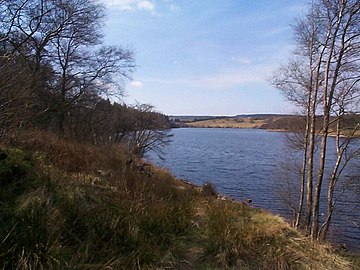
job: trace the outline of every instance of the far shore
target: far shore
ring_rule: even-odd
[[[174,127],[197,128],[222,128],[245,129],[262,129],[271,132],[301,132],[301,128],[303,125],[302,118],[298,116],[279,116],[260,117],[256,117],[230,118],[218,118],[208,119],[196,121],[190,121],[182,122],[177,126]],[[337,136],[334,127],[330,127],[330,131],[328,136],[333,137]],[[357,131],[352,137],[360,138],[360,131]],[[342,134],[341,137],[346,137],[346,135]],[[317,128],[320,130],[320,127]]]

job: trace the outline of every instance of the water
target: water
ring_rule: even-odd
[[[173,142],[164,149],[165,160],[161,160],[154,154],[150,154],[149,158],[158,165],[169,169],[176,177],[186,179],[197,185],[201,185],[205,182],[211,182],[215,185],[218,192],[238,200],[252,199],[254,206],[268,210],[287,218],[291,217],[291,212],[287,206],[289,194],[292,195],[293,202],[297,197],[298,179],[293,174],[284,168],[290,169],[288,164],[301,163],[301,155],[289,149],[286,133],[276,132],[269,132],[257,129],[222,129],[191,128],[187,129],[172,129]],[[353,250],[360,250],[360,229],[355,227],[352,221],[360,218],[359,209],[354,208],[353,202],[359,201],[356,193],[348,190],[342,196],[338,203],[332,228],[329,237],[335,243],[346,243]],[[328,167],[335,160],[335,150],[330,147]],[[333,145],[334,139],[330,139],[329,145]]]

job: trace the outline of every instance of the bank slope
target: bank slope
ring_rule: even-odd
[[[50,134],[28,134],[24,140],[18,139],[14,146],[4,145],[0,147],[0,221],[0,268],[5,269],[353,269],[351,262],[337,254],[327,245],[313,243],[292,228],[281,218],[242,203],[218,198],[211,186],[200,188],[176,179],[167,172],[129,156],[119,147],[106,148],[75,143],[55,137]]]

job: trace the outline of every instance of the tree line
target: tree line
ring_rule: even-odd
[[[356,0],[313,0],[309,6],[307,14],[294,23],[294,37],[296,48],[290,60],[278,69],[273,79],[273,84],[280,89],[286,98],[298,106],[305,117],[302,136],[299,137],[302,151],[302,164],[299,170],[300,180],[298,206],[296,210],[295,227],[302,227],[306,229],[312,239],[324,240],[327,236],[333,215],[337,198],[336,189],[343,174],[350,161],[359,155],[359,146],[351,146],[359,129],[358,110],[360,91],[360,2]],[[325,172],[325,164],[327,160],[330,130],[330,126],[335,126],[335,139],[336,159],[329,172]],[[321,194],[325,193],[327,201],[324,206],[326,210],[324,219],[320,221]],[[348,124],[351,118],[356,120]]]
[[[46,129],[59,135],[69,137],[76,140],[100,144],[124,143],[133,154],[143,156],[147,150],[159,148],[170,140],[165,130],[170,126],[166,116],[156,112],[152,106],[140,104],[129,106],[119,102],[124,92],[124,82],[130,79],[135,67],[133,51],[117,46],[105,46],[103,39],[102,26],[105,14],[103,5],[94,0],[0,0],[0,137],[4,139],[31,128]]]

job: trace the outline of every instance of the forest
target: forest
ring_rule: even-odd
[[[146,151],[154,150],[170,141],[166,130],[171,126],[166,116],[157,112],[153,106],[145,104],[127,105],[120,101],[124,93],[124,86],[136,68],[134,56],[130,50],[116,46],[107,46],[103,44],[102,24],[104,19],[104,7],[95,1],[75,0],[62,1],[50,0],[18,0],[13,1],[1,1],[0,78],[1,95],[0,100],[0,137],[8,140],[30,129],[41,129],[82,142],[90,142],[94,144],[109,144],[120,143],[127,145],[129,152],[142,157]]]

